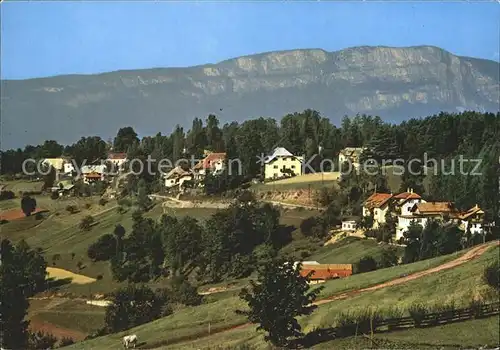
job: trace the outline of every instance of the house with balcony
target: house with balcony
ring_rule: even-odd
[[[177,166],[163,176],[165,188],[172,188],[179,185],[179,190],[183,185],[186,181],[193,181],[194,177],[193,171],[184,168],[180,166]]]
[[[88,184],[99,181],[105,181],[106,167],[105,165],[85,165],[81,167],[81,175],[83,179],[83,182]]]
[[[457,220],[460,214],[452,202],[427,202],[423,201],[415,204],[410,210],[409,213],[406,213],[398,215],[398,222],[396,230],[396,241],[403,237],[404,232],[408,230],[412,222],[425,227],[429,220],[435,220],[443,222],[448,222]]]
[[[293,176],[300,175],[302,174],[302,169],[303,157],[295,156],[285,148],[279,147],[274,149],[273,153],[264,159],[264,178],[267,180],[276,179]]]
[[[484,211],[476,204],[474,207],[463,213],[459,217],[460,221],[460,228],[464,230],[465,232],[470,231],[471,234],[484,234]]]

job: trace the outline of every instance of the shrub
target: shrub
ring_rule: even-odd
[[[0,200],[5,200],[14,199],[15,197],[15,193],[13,191],[5,190],[0,192]]]
[[[40,332],[37,332],[29,333],[28,344],[28,348],[35,349],[49,349],[53,348],[53,347],[57,341],[57,338],[52,335],[52,334],[39,331]]]
[[[312,234],[313,228],[316,225],[317,221],[315,217],[310,217],[303,220],[302,221],[300,225],[300,229],[303,235],[305,236],[309,236]]]
[[[84,266],[84,265],[80,260],[77,264],[77,268],[80,270],[82,270]]]
[[[423,321],[424,321],[427,314],[427,309],[424,305],[417,303],[415,303],[410,306],[408,311],[410,315],[414,322],[415,327],[417,328],[421,327]]]
[[[122,206],[118,206],[117,208],[117,212],[120,214],[122,214],[126,212],[126,209]]]
[[[499,260],[496,260],[496,261],[492,263],[486,267],[483,273],[483,278],[484,282],[494,289],[500,290],[500,265]]]
[[[103,206],[106,205],[107,201],[106,199],[102,198],[100,198],[99,201],[99,205]]]
[[[60,260],[61,256],[60,254],[55,254],[52,256],[52,260],[55,261]]]
[[[92,205],[91,203],[85,203],[84,207],[87,209],[90,209]]]
[[[74,342],[72,338],[66,337],[64,337],[60,340],[59,347],[63,347],[68,346],[74,344]]]
[[[74,205],[67,205],[65,209],[71,214],[73,214],[77,212],[77,207]]]
[[[102,280],[103,278],[103,276],[101,275],[97,275],[96,278],[98,280]]]
[[[377,268],[377,263],[375,259],[373,257],[369,256],[365,256],[358,261],[355,266],[356,273],[362,273],[376,270]]]
[[[82,219],[79,226],[83,231],[88,231],[90,230],[93,223],[94,223],[94,218],[90,215],[83,218]]]
[[[311,253],[309,251],[305,250],[300,252],[300,257],[303,259],[305,259],[309,257],[310,255],[311,257]]]
[[[131,202],[130,200],[126,198],[122,198],[117,201],[117,204],[123,207],[129,207],[131,206]]]
[[[346,313],[342,312],[337,316],[336,325],[336,337],[346,337],[355,335],[357,328],[357,324],[355,316],[347,312]]]
[[[57,200],[59,197],[59,195],[57,191],[52,191],[54,192],[51,192],[50,198],[53,200]]]
[[[395,330],[399,328],[399,324],[400,320],[403,317],[404,311],[398,308],[389,308],[385,313],[385,317],[387,321],[389,331]]]
[[[471,313],[473,317],[473,318],[477,319],[483,317],[484,315],[483,308],[484,304],[485,304],[483,300],[473,298],[469,304],[469,308],[471,309]]]
[[[0,225],[7,224],[8,222],[8,220],[2,219],[0,221]]]
[[[43,217],[43,213],[39,212],[35,214],[35,219],[38,220],[42,220],[44,216]]]

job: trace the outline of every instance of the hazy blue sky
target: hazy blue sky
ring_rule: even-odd
[[[499,60],[500,26],[500,4],[493,2],[481,3],[473,2],[433,3],[413,2],[400,3],[380,2],[359,2],[353,3],[327,2],[247,2],[243,3],[213,2],[209,3],[149,2],[73,2],[69,3],[53,2],[8,3],[1,3],[1,31],[2,37],[1,78],[16,79],[74,73],[92,73],[123,69],[195,65],[216,62],[237,56],[267,51],[298,48],[322,48],[329,51],[360,45],[408,46],[425,44],[439,46],[455,54]]]

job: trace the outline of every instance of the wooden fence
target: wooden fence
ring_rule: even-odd
[[[411,316],[392,318],[383,318],[376,313],[372,315],[366,314],[358,317],[352,316],[342,320],[340,326],[326,329],[318,329],[308,333],[305,337],[297,342],[302,346],[309,347],[324,341],[357,335],[362,336],[377,333],[389,332],[402,329],[406,329],[415,327],[419,328],[430,327],[469,320],[489,317],[500,314],[500,302],[492,302],[494,303],[480,304],[465,308],[455,309],[450,307],[442,311],[430,313],[426,312],[417,313]]]
[[[421,327],[430,327],[445,324],[492,316],[500,313],[500,302],[494,302],[494,303],[479,305],[475,308],[471,308],[451,309],[438,312],[423,314],[421,320],[419,320],[412,316],[396,318],[391,318],[385,319],[377,323],[377,328],[374,332],[379,329],[387,328],[387,330],[392,330],[404,328]]]

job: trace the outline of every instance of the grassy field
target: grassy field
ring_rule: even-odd
[[[373,347],[377,348],[408,349],[452,349],[475,348],[488,345],[492,348],[497,347],[500,343],[498,326],[500,321],[499,316],[495,316],[484,319],[473,320],[457,323],[444,325],[426,329],[420,329],[416,328],[383,334],[374,334],[374,340]],[[313,347],[313,349],[366,349],[373,346],[370,340],[362,337],[348,338],[335,340],[323,343]]]
[[[363,256],[371,256],[376,259],[382,254],[383,250],[390,246],[386,244],[379,244],[375,240],[369,239],[361,239],[354,237],[348,237],[335,243],[320,248],[310,257],[307,260],[317,261],[321,263],[336,264],[350,263],[353,264],[360,260]],[[396,247],[400,254],[402,254],[402,247]]]
[[[73,330],[87,334],[100,328],[104,325],[104,318],[105,308],[96,306],[89,305],[82,301],[78,300],[70,300],[46,299],[44,300],[30,300],[30,306],[28,314],[29,318],[35,318],[52,323],[57,326]]]
[[[24,237],[31,246],[44,248],[47,261],[51,267],[64,269],[71,273],[87,276],[95,279],[100,275],[102,279],[86,284],[71,283],[59,287],[59,292],[72,294],[80,297],[89,298],[94,294],[108,293],[124,285],[112,280],[108,262],[91,262],[86,255],[88,246],[104,233],[111,232],[116,224],[120,223],[129,232],[132,226],[131,211],[120,215],[113,205],[110,210],[96,215],[96,225],[88,232],[81,231],[78,227],[80,214],[62,213],[58,216],[52,216],[47,219],[34,230],[16,232],[14,236],[18,239]],[[70,309],[63,313],[56,310],[42,311],[37,314],[37,319],[66,327],[73,327],[67,322],[67,318],[77,318],[81,316],[78,311],[73,315]],[[298,239],[303,239],[300,232],[297,228],[305,217],[312,215],[312,211],[286,210],[282,213],[282,224],[291,226],[294,230],[293,235]],[[194,209],[176,209],[171,213],[180,217],[188,215],[204,220],[214,213],[215,209],[192,208]],[[215,302],[223,299],[224,306],[228,298],[236,295],[238,291],[208,295],[207,302]],[[163,211],[159,204],[145,215],[156,219],[162,215]],[[151,284],[151,287],[164,287],[169,282],[163,279]],[[93,318],[100,318],[101,324],[103,320],[103,312],[98,315],[92,314]],[[247,284],[248,280],[234,281],[241,286]],[[85,266],[81,270],[77,267],[78,262],[82,262]],[[60,255],[58,260],[52,260],[55,255]],[[205,286],[202,288],[207,289],[214,286]],[[214,305],[210,304],[206,306],[210,309]],[[32,309],[36,310],[37,306],[35,304]],[[216,314],[215,310],[209,314]]]
[[[485,265],[498,257],[499,248],[492,248],[483,255],[477,259],[456,268],[426,276],[408,283],[358,295],[350,299],[337,301],[322,305],[311,315],[307,317],[303,317],[300,321],[306,331],[310,331],[316,327],[331,327],[335,325],[336,317],[341,311],[349,310],[354,311],[369,307],[386,308],[390,306],[404,307],[417,300],[432,303],[454,300],[468,302],[471,296],[482,291],[486,288],[481,279],[481,273]],[[243,341],[263,345],[261,335],[255,332],[255,326],[245,327],[195,340],[208,334],[209,322],[211,332],[245,323],[245,319],[239,315],[235,314],[235,310],[245,308],[244,303],[237,297],[232,297],[200,306],[180,310],[175,314],[135,328],[126,333],[134,332],[146,342],[148,346],[175,344],[175,348],[205,347],[209,345],[235,346]],[[98,347],[102,349],[114,349],[119,347],[120,333],[74,345],[72,349],[80,349]],[[367,287],[374,283],[375,277],[368,278],[364,286],[362,280],[363,275],[359,275],[357,287]],[[392,268],[392,273],[399,277],[399,268],[408,271],[410,265]],[[378,278],[383,280],[388,277],[380,269]],[[424,268],[423,263],[419,263],[412,268],[416,270]],[[336,285],[330,292],[347,288]],[[328,283],[349,283],[348,279]],[[435,259],[426,263],[432,265],[437,263]]]
[[[252,185],[251,189],[258,191],[286,190],[305,189],[311,187],[311,189],[318,189],[322,187],[329,187],[337,183],[338,183],[339,173],[337,172],[326,172],[322,173],[307,174],[265,183],[257,184]]]

